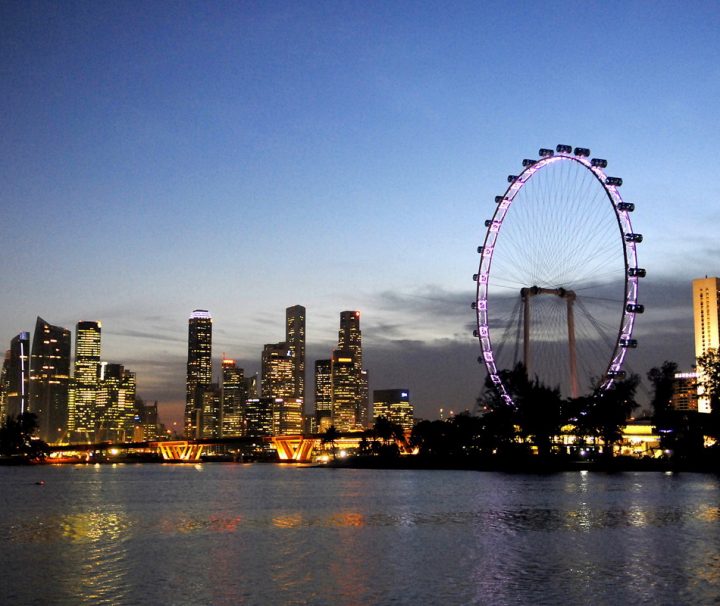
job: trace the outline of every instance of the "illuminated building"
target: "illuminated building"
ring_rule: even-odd
[[[284,399],[275,397],[273,405],[273,428],[272,433],[277,436],[281,435],[298,434],[302,433],[303,429],[303,401],[299,398],[290,398]]]
[[[249,376],[244,379],[245,392],[248,399],[251,398],[259,398],[258,385],[258,377],[256,372],[256,374]]]
[[[60,441],[67,429],[70,374],[71,344],[71,332],[67,329],[51,325],[38,316],[32,342],[30,366],[30,380],[29,391],[30,395],[29,408],[37,417],[40,438],[49,443],[55,443]]]
[[[694,279],[692,283],[693,293],[695,352],[696,359],[699,358],[710,350],[720,351],[720,278],[715,277]],[[699,389],[698,412],[710,413],[710,399],[702,395],[702,388]],[[698,384],[703,382],[702,369],[698,367]]]
[[[7,415],[14,418],[19,414],[28,411],[30,364],[30,336],[28,332],[21,332],[12,339],[9,352],[6,356],[7,367],[5,380],[6,384],[5,406]]]
[[[306,308],[300,305],[295,305],[286,309],[286,340],[287,346],[292,358],[293,390],[291,396],[304,402],[305,398],[305,344]]]
[[[243,369],[238,367],[233,359],[222,359],[221,424],[221,437],[244,435],[244,418],[243,411],[247,397]]]
[[[409,398],[409,391],[406,389],[392,389],[388,390],[373,390],[373,419],[383,416],[392,422],[402,426],[405,431],[411,431],[414,423],[414,410]]]
[[[158,439],[160,433],[158,411],[158,402],[156,401],[152,404],[147,404],[142,400],[136,397],[135,402],[135,415],[133,419],[134,430],[133,435],[133,441],[153,441]]]
[[[304,409],[305,383],[305,307],[298,305],[286,309],[286,338],[284,342],[265,345],[262,354],[262,396],[277,399],[293,403],[292,407],[293,411],[299,401],[301,409],[301,416]]]
[[[275,399],[268,397],[262,397],[260,398],[252,398],[247,400],[245,413],[246,415],[246,435],[250,437],[259,437],[272,435],[273,429],[273,410]]]
[[[79,321],[76,326],[74,374],[72,384],[72,390],[69,405],[68,428],[70,433],[74,433],[79,438],[90,439],[94,435],[96,415],[95,411],[101,350],[101,323],[97,321]]]
[[[292,398],[295,391],[294,368],[292,354],[286,342],[274,344],[266,344],[263,349],[262,358],[262,396],[274,398]]]
[[[698,411],[698,403],[697,372],[689,372],[687,373],[676,373],[673,379],[672,386],[671,407],[676,410],[681,411]]]
[[[3,364],[0,370],[0,423],[5,421],[7,414],[8,379],[10,360],[10,349],[5,352]]]
[[[203,392],[212,383],[212,318],[208,310],[194,310],[189,318],[188,331],[188,353],[186,383],[185,428],[185,435],[188,439],[201,437],[202,431]]]
[[[212,384],[203,388],[201,396],[201,403],[200,428],[199,437],[207,439],[219,438],[221,430],[221,388],[216,384]]]
[[[332,422],[339,431],[346,431],[352,429],[360,429],[366,426],[367,422],[368,398],[368,381],[367,372],[363,369],[362,342],[360,326],[360,313],[356,311],[342,311],[340,317],[340,327],[338,339],[338,348],[333,353],[331,365],[332,399]]]
[[[357,428],[357,412],[356,408],[358,396],[357,373],[352,355],[348,352],[334,350],[331,364],[332,386],[332,423],[338,431],[349,431]]]
[[[135,373],[125,369],[123,365],[101,362],[97,385],[95,441],[107,441],[122,442],[132,437],[135,415],[136,380]]]
[[[319,431],[325,431],[332,423],[332,380],[331,369],[332,365],[331,360],[315,360],[315,413],[316,425]]]

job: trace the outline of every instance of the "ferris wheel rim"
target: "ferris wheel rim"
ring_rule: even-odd
[[[596,178],[608,199],[618,225],[624,260],[624,297],[619,327],[610,359],[603,372],[600,387],[601,391],[609,389],[617,378],[622,375],[622,367],[629,347],[636,347],[636,341],[632,338],[637,311],[643,307],[638,305],[638,281],[646,272],[638,266],[637,245],[643,238],[634,232],[630,215],[634,207],[624,202],[618,188],[623,181],[608,176],[601,165],[587,159],[590,150],[583,150],[584,153],[565,151],[561,152],[560,147],[572,149],[567,146],[558,146],[558,153],[551,152],[537,160],[527,160],[523,162],[525,168],[516,176],[507,177],[509,184],[503,195],[496,197],[497,206],[490,220],[486,221],[486,231],[482,246],[478,248],[480,260],[478,273],[474,276],[476,283],[476,298],[474,303],[477,325],[475,335],[479,341],[482,354],[478,360],[486,366],[491,383],[504,401],[513,405],[513,400],[502,380],[495,362],[488,312],[488,289],[490,284],[491,268],[496,244],[507,213],[516,197],[535,174],[547,167],[565,161],[574,162],[586,169]]]

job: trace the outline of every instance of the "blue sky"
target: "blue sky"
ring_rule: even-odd
[[[624,177],[623,196],[637,205],[633,223],[645,236],[639,255],[649,274],[640,295],[649,309],[637,327],[641,348],[634,354],[637,371],[673,358],[685,367],[692,363],[690,279],[720,273],[718,184],[714,177],[719,131],[717,104],[720,97],[719,12],[711,2],[483,2],[123,2],[2,2],[0,6],[0,233],[2,245],[0,344],[33,327],[35,315],[72,329],[78,320],[102,319],[104,357],[137,371],[140,396],[159,400],[168,420],[178,418],[184,390],[188,313],[207,307],[214,315],[214,351],[238,358],[248,371],[257,372],[262,344],[283,339],[284,308],[298,303],[307,306],[309,359],[327,356],[336,338],[340,310],[360,309],[371,388],[409,387],[421,416],[435,416],[439,407],[461,409],[472,405],[483,379],[472,337],[475,251],[507,174],[518,172],[521,160],[558,143],[585,146],[611,161],[607,172]]]

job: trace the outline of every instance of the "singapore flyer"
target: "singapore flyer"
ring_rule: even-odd
[[[637,315],[645,310],[638,300],[638,282],[647,272],[638,265],[637,248],[643,236],[634,231],[630,218],[635,206],[621,197],[622,178],[606,175],[607,159],[592,157],[589,149],[559,145],[554,149],[539,149],[539,159],[523,159],[520,173],[507,176],[507,189],[495,198],[495,210],[485,222],[485,237],[479,249],[479,269],[473,278],[477,286],[475,302],[477,325],[475,332],[481,347],[480,361],[486,367],[490,381],[503,400],[512,404],[512,395],[502,380],[502,372],[522,363],[529,377],[559,390],[564,397],[577,397],[592,390],[605,390],[624,375],[623,365],[627,352],[638,345],[632,334]]]

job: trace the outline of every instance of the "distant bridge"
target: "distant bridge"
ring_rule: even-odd
[[[113,442],[85,443],[49,446],[50,453],[107,452],[111,450],[144,452],[153,451],[167,461],[184,461],[188,462],[199,461],[206,447],[215,446],[249,446],[261,444],[271,444],[276,451],[280,460],[287,461],[309,461],[312,453],[321,443],[326,434],[299,434],[276,436],[238,436],[189,440],[166,440],[117,443]],[[335,439],[336,443],[359,442],[363,437],[372,439],[372,431],[355,431],[353,432],[338,432]]]

